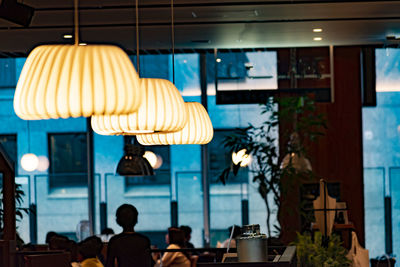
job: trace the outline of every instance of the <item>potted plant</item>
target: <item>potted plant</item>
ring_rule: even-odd
[[[351,262],[346,256],[348,251],[343,247],[339,236],[335,235],[334,234],[330,236],[328,244],[326,245],[323,244],[323,238],[321,232],[315,232],[313,239],[310,233],[303,234],[297,233],[297,240],[291,244],[296,246],[298,266],[305,267],[343,267],[350,266]]]

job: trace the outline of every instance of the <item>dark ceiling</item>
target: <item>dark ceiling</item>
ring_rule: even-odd
[[[400,1],[320,1],[254,0],[250,1],[230,0],[174,0],[175,26],[175,39],[177,48],[229,48],[311,46],[377,44],[387,44],[386,36],[400,36]],[[64,34],[71,34],[73,30],[73,0],[26,0],[17,2],[33,7],[35,10],[30,27],[23,27],[0,18],[0,52],[12,55],[26,53],[37,45],[45,43],[66,43],[71,41],[63,38]],[[134,0],[83,0],[79,2],[81,42],[90,43],[112,43],[117,44],[128,50],[135,50],[135,19]],[[171,49],[170,18],[170,2],[161,0],[140,0],[139,5],[140,37],[140,48],[145,49]],[[323,33],[313,33],[313,28],[323,28]],[[322,41],[313,41],[313,37],[322,37]],[[397,41],[389,41],[393,44]]]

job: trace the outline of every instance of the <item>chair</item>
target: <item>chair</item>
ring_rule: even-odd
[[[56,267],[54,266],[61,267],[71,267],[70,262],[71,258],[70,254],[66,252],[67,253],[51,254],[26,255],[24,257],[24,267]]]
[[[197,267],[197,263],[199,256],[195,255],[194,255],[190,257],[191,265],[191,267]]]

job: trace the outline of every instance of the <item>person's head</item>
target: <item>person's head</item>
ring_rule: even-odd
[[[134,226],[137,224],[138,216],[138,212],[136,208],[132,205],[128,204],[123,204],[117,209],[116,214],[116,220],[117,224],[121,226],[124,230],[129,230],[129,229],[133,230]]]
[[[53,231],[49,231],[46,235],[45,242],[46,244],[50,244],[49,243],[52,237],[57,235],[57,233]]]
[[[171,228],[168,228],[168,240],[169,244],[173,244],[177,245],[184,248],[185,240],[184,232],[178,228],[173,227],[169,227]]]
[[[241,235],[241,227],[237,226],[238,225],[234,225],[228,228],[229,234],[230,237],[232,230],[232,228],[234,228],[232,238],[236,238],[237,236]]]
[[[71,244],[69,239],[68,237],[57,234],[53,236],[52,236],[49,241],[49,249],[52,250],[66,250],[70,249]]]
[[[180,230],[183,231],[185,237],[185,241],[187,242],[190,241],[191,237],[192,230],[190,226],[182,225],[181,227],[180,225]]]
[[[103,245],[103,244],[100,238],[96,236],[92,236],[87,238],[78,244],[78,248],[79,252],[83,259],[94,258],[98,256],[101,252]]]
[[[114,229],[108,228],[106,228],[101,231],[101,235],[111,235],[115,234],[113,230]]]

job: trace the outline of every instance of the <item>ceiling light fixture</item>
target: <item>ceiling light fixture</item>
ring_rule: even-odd
[[[72,39],[73,37],[74,36],[70,34],[66,34],[62,37],[65,39]]]
[[[314,27],[313,32],[321,32],[324,31],[320,28],[315,28]]]
[[[75,45],[43,45],[36,48],[30,53],[22,70],[16,89],[14,97],[14,110],[19,117],[26,120],[77,117],[87,117],[97,114],[125,114],[135,112],[139,107],[142,99],[139,87],[139,78],[129,58],[121,48],[109,45],[91,45],[79,46],[78,14],[78,1],[75,0]]]
[[[145,99],[137,112],[125,115],[98,115],[92,116],[91,123],[93,130],[97,133],[103,135],[131,135],[158,132],[171,132],[181,130],[186,124],[188,119],[184,102],[179,92],[176,88],[170,81],[162,79],[150,79],[142,78],[140,84],[145,95]]]
[[[157,132],[172,132],[182,130],[187,122],[187,113],[183,99],[175,85],[168,80],[160,79],[151,79],[141,78],[140,83],[141,90],[144,94],[144,99],[138,111],[125,115],[98,115],[92,116],[91,123],[93,129],[96,133],[104,135],[132,135]],[[139,47],[139,40],[138,1],[136,0],[136,34],[137,68],[140,74]],[[173,77],[174,75],[174,65],[173,67]],[[174,59],[174,51],[173,53],[173,61]]]
[[[316,41],[322,41],[322,37],[314,37],[313,40]]]
[[[211,121],[207,112],[204,107],[200,103],[196,102],[186,102],[185,105],[187,109],[188,117],[188,121],[185,127],[181,130],[176,132],[168,133],[161,133],[145,134],[137,135],[137,139],[140,144],[145,145],[160,145],[183,144],[207,144],[212,140],[213,136],[213,127]]]
[[[126,144],[124,148],[125,153],[118,163],[116,173],[122,176],[150,176],[154,175],[153,169],[148,160],[144,157],[145,151],[144,147],[139,145],[131,144]]]

